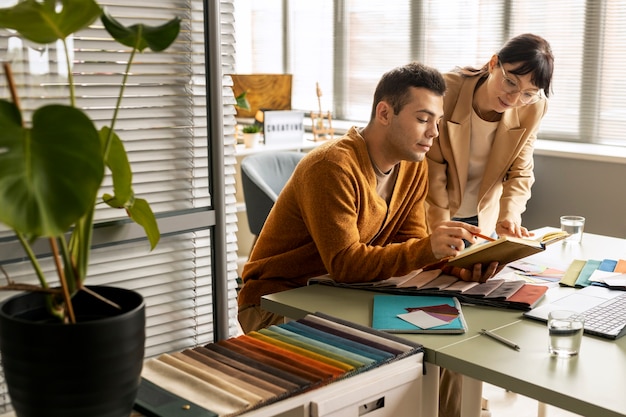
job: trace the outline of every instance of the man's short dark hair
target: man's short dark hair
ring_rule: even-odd
[[[437,70],[417,62],[408,63],[410,64],[395,68],[383,74],[375,90],[371,116],[372,120],[375,117],[376,107],[379,102],[386,101],[392,106],[395,114],[398,114],[410,99],[410,87],[425,88],[442,97],[446,91],[445,81],[441,73]]]

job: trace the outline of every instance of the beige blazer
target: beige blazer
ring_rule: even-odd
[[[539,125],[547,109],[547,100],[541,100],[534,104],[511,109],[504,112],[498,125],[478,196],[478,211],[479,225],[483,234],[491,234],[495,229],[496,222],[506,219],[521,224],[521,216],[531,195],[531,187],[535,179],[533,172],[534,165],[533,158],[534,143]],[[453,217],[460,206],[467,181],[470,145],[472,98],[480,76],[464,77],[455,72],[445,74],[447,89],[444,99],[444,117],[440,126],[440,134],[427,155],[429,167],[429,189],[427,201],[427,218],[431,230],[444,221],[448,221]]]

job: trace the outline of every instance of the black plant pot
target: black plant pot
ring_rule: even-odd
[[[84,292],[79,293],[73,298],[78,323],[70,325],[49,319],[44,306],[44,296],[37,293],[20,294],[5,301],[0,305],[0,351],[6,381],[13,406],[18,417],[128,417],[131,413],[138,389],[144,356],[145,334],[145,304],[142,296],[137,292],[113,287],[94,286],[89,288],[121,306],[120,311]]]

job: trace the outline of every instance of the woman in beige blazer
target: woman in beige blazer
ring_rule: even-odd
[[[444,74],[447,89],[444,98],[444,117],[440,125],[439,137],[428,152],[429,188],[427,199],[427,219],[431,230],[443,222],[455,219],[479,226],[482,233],[522,237],[530,235],[521,224],[521,215],[530,196],[533,182],[533,149],[539,124],[546,111],[553,70],[553,56],[549,45],[543,38],[530,34],[523,34],[512,39],[480,69],[470,67],[458,68],[453,72]],[[460,416],[462,381],[460,374],[441,368],[438,417],[456,417]]]
[[[439,137],[427,154],[429,169],[428,220],[430,228],[452,219],[461,220],[479,226],[483,234],[492,234],[522,237],[530,234],[521,224],[521,216],[531,195],[531,187],[534,181],[533,149],[539,124],[547,109],[547,103],[553,71],[553,56],[547,40],[532,34],[523,34],[512,39],[480,69],[467,67],[445,74],[447,89],[444,99],[444,118],[441,123]]]

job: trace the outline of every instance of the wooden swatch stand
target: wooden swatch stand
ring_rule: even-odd
[[[313,139],[315,141],[320,141],[329,139],[333,139],[334,135],[334,130],[332,127],[332,118],[330,110],[325,115],[321,113],[311,112]]]
[[[322,92],[319,86],[319,83],[316,83],[316,93],[318,101],[319,112],[311,112],[313,139],[315,141],[320,141],[334,138],[334,130],[332,127],[332,118],[330,110],[325,115],[322,111],[321,100]]]

